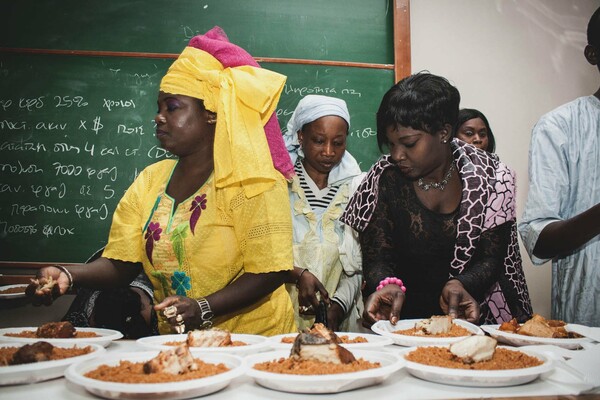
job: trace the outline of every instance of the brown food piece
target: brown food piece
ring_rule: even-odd
[[[193,371],[198,369],[198,366],[189,350],[188,346],[184,344],[173,349],[165,350],[161,351],[156,357],[150,360],[143,365],[143,370],[145,374],[160,373],[166,373],[174,375],[183,374],[189,371]]]
[[[500,325],[499,330],[509,332],[516,333],[520,327],[519,323],[517,322],[516,318],[514,318],[507,322],[504,322]]]
[[[23,346],[16,351],[13,356],[10,365],[15,365],[33,363],[50,360],[53,352],[54,346],[47,342],[42,341],[31,344],[28,344]]]
[[[60,322],[53,322],[47,323],[39,327],[36,332],[36,336],[42,338],[71,338],[75,336],[75,328],[70,322],[66,321]]]
[[[337,336],[331,331],[321,325],[315,332],[316,325],[312,330],[307,330],[297,335],[290,354],[290,358],[296,360],[325,362],[337,364],[348,364],[356,361],[354,355],[345,348],[339,345]]]
[[[188,332],[187,339],[187,345],[191,347],[221,347],[228,346],[232,345],[231,335],[230,332],[223,330],[214,328],[207,330],[195,330]]]

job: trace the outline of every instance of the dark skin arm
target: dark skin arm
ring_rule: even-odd
[[[257,302],[271,293],[285,282],[290,271],[279,271],[277,272],[263,273],[257,274],[249,273],[245,273],[236,280],[222,289],[206,297],[215,316],[215,317],[229,314],[237,311]],[[160,303],[154,306],[155,311],[160,312],[169,306],[176,306],[178,314],[182,315],[187,330],[189,330],[200,327],[202,323],[200,312],[200,307],[195,299],[182,296],[169,296]],[[174,326],[178,325],[174,317],[169,319],[169,323]]]
[[[557,257],[571,252],[577,249],[595,237],[600,234],[600,203],[581,213],[569,219],[550,223],[541,232],[534,248],[533,253],[535,256],[543,259]]]
[[[312,308],[311,313],[314,314],[314,310],[316,310],[319,305],[319,299],[316,294],[319,293],[322,299],[329,304],[329,296],[327,291],[321,282],[308,270],[304,271],[304,268],[293,267],[295,268],[291,272],[290,270],[286,279],[286,283],[293,283],[297,285],[298,289],[298,300],[300,306],[311,306]]]
[[[135,279],[142,269],[142,265],[138,263],[130,263],[101,257],[88,264],[76,265],[70,265],[65,268],[71,273],[74,285],[77,287],[85,287],[95,289],[107,289],[117,287],[126,287]],[[69,280],[66,273],[58,268],[52,266],[42,268],[36,273],[36,278],[47,278],[51,277],[57,281],[58,289],[54,291],[52,295],[49,294],[43,295],[30,289],[35,285],[30,284],[27,291],[32,299],[32,305],[38,305],[43,304],[50,305],[56,297],[63,295],[67,292],[69,284]]]

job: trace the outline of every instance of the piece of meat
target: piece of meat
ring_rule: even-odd
[[[36,332],[36,336],[40,338],[71,338],[75,336],[76,331],[74,326],[70,322],[66,321],[60,322],[52,322],[44,324],[38,328]]]
[[[433,335],[443,333],[447,333],[451,330],[452,324],[452,317],[446,315],[442,316],[432,316],[431,318],[422,320],[415,324],[415,330],[421,330],[425,334]]]
[[[306,332],[322,336],[324,338],[332,342],[338,343],[342,342],[340,340],[335,333],[326,327],[326,325],[319,323],[315,323],[311,329]]]
[[[44,277],[37,279],[38,278],[31,279],[31,283],[26,289],[26,294],[31,297],[36,296],[57,296],[60,290],[56,280],[51,277]]]
[[[488,360],[492,358],[495,352],[497,341],[491,337],[480,335],[473,335],[450,345],[449,349],[451,353],[463,362],[467,364]]]
[[[293,344],[290,357],[297,360],[309,360],[321,362],[326,362],[338,364],[347,364],[355,361],[354,355],[348,350],[337,343],[337,336],[331,331],[326,335],[319,333],[311,333],[309,331],[298,334]]]
[[[145,363],[143,367],[144,374],[159,373],[166,373],[176,375],[185,373],[185,372],[197,370],[198,366],[189,350],[188,346],[185,343],[175,348],[162,351],[154,358]]]
[[[13,354],[12,360],[9,364],[14,365],[33,363],[50,360],[53,350],[54,346],[49,343],[44,341],[40,341],[32,344],[28,344],[21,347]]]
[[[519,328],[518,333],[524,335],[537,337],[552,338],[554,334],[554,329],[550,327],[547,323],[543,318],[537,318],[534,316],[533,318],[527,321]]]
[[[188,333],[186,342],[188,346],[193,347],[221,347],[228,346],[232,344],[231,336],[230,332],[223,330],[214,328],[207,330],[197,330],[189,331]]]
[[[517,322],[516,318],[512,318],[510,321],[504,322],[500,325],[499,330],[514,333],[516,333],[520,327],[519,323]]]

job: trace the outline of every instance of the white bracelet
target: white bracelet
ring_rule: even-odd
[[[67,290],[68,291],[70,291],[73,287],[73,278],[71,273],[63,266],[59,265],[57,265],[53,266],[59,269],[63,272],[64,272],[67,277],[69,282],[69,286]]]

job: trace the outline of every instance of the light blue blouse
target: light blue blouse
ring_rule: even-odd
[[[540,265],[550,260],[534,257],[533,251],[539,235],[545,226],[553,222],[568,219],[587,210],[600,202],[600,100],[593,96],[579,98],[544,115],[535,126],[533,130],[529,155],[529,173],[530,183],[526,207],[518,228],[526,249],[535,265]],[[565,256],[555,257],[552,261],[552,318],[592,326],[600,326],[600,236],[596,236],[579,249]]]

